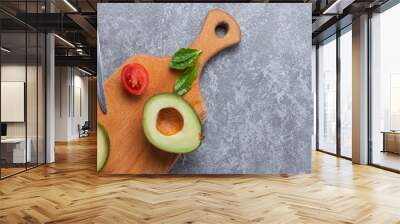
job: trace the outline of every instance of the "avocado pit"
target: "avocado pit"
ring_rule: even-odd
[[[166,136],[170,136],[173,135],[182,130],[184,123],[183,118],[180,112],[174,108],[170,107],[166,108],[164,108],[159,111],[157,117],[156,127],[160,133],[161,133]]]

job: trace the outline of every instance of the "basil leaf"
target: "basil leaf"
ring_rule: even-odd
[[[184,72],[176,81],[174,86],[174,90],[175,94],[182,96],[183,95],[189,91],[194,80],[196,79],[197,75],[197,66],[194,66],[187,68]]]
[[[187,48],[181,48],[173,55],[170,63],[170,67],[174,69],[181,70],[191,67],[195,64],[197,59],[202,52],[203,51],[195,49]]]

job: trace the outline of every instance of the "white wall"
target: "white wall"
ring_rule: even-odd
[[[79,138],[78,125],[83,125],[88,119],[88,77],[84,76],[84,74],[75,68],[67,67],[56,67],[55,98],[55,141],[70,141]]]
[[[36,163],[36,158],[39,158],[39,163],[44,163],[44,153],[45,141],[44,137],[45,133],[44,127],[45,123],[44,118],[44,85],[43,81],[44,75],[41,66],[38,67],[29,65],[25,68],[25,64],[3,64],[1,67],[1,81],[26,82],[26,109],[24,106],[21,110],[26,110],[27,120],[23,122],[7,122],[7,137],[12,138],[25,138],[25,134],[30,141],[32,153],[32,161]],[[11,108],[1,108],[1,110],[8,110]],[[38,157],[36,153],[40,153]]]
[[[74,102],[74,108],[72,108],[72,113],[71,128],[72,126],[71,132],[71,136],[73,136],[73,138],[77,138],[79,136],[78,129],[78,124],[83,125],[85,121],[88,121],[88,77],[84,76],[79,72],[77,76],[76,71],[78,70],[75,70],[74,81],[73,86],[74,84],[74,90],[73,94],[76,94],[73,96]]]
[[[1,66],[1,81],[11,81],[26,82],[25,77],[26,74],[25,65],[11,64],[6,64]],[[8,137],[25,137],[25,122],[7,122],[7,133]],[[27,104],[34,103],[26,106],[31,107],[29,111],[36,110],[36,88],[27,88]],[[30,77],[30,74],[36,74],[36,66],[27,66],[28,78],[28,82],[29,86],[36,86],[36,81]],[[36,125],[36,120],[37,118],[36,113],[27,113],[27,118],[28,122],[34,122]],[[28,124],[28,128],[34,126],[34,124]],[[7,108],[0,108],[3,110],[7,110]],[[28,138],[30,132],[28,129]],[[34,128],[36,131],[36,126]]]
[[[68,109],[69,107],[68,102],[69,98],[68,94],[69,82],[70,84],[68,73],[69,69],[66,67],[56,67],[55,70],[55,114],[54,112],[55,118],[55,141],[68,141],[68,118],[69,114]]]

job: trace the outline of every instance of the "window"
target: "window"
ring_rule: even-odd
[[[400,45],[400,33],[398,27],[398,23],[400,20],[400,5],[397,5],[379,14],[374,14],[371,20],[371,65],[372,69],[371,74],[371,79],[370,118],[371,122],[370,129],[372,145],[370,155],[370,159],[373,164],[396,170],[400,170],[400,79],[400,63],[399,59]]]
[[[318,77],[317,82],[318,89],[317,106],[318,126],[317,133],[317,149],[326,152],[350,159],[352,156],[352,26],[350,25],[331,37],[319,44],[317,58]]]
[[[352,38],[351,25],[342,31],[340,38],[340,123],[340,144],[341,142],[340,152],[341,156],[352,158]]]
[[[0,31],[0,45],[1,49],[0,66],[0,87],[1,93],[0,102],[0,106],[2,137],[0,147],[0,178],[4,178],[37,166],[41,164],[45,163],[45,60],[46,56],[45,47],[45,34],[27,25],[0,11],[0,17],[10,22],[11,26],[7,23],[2,23]],[[45,1],[18,2],[18,3],[17,11],[21,16],[25,13],[39,13],[43,12],[40,6],[44,5]],[[5,2],[1,1],[0,6],[15,5],[13,2]]]
[[[318,103],[318,149],[328,152],[336,154],[336,84],[336,36],[334,36],[324,43],[319,45],[318,52]]]
[[[390,87],[390,119],[390,129],[393,130],[400,130],[400,79],[400,73],[396,74],[391,74]]]

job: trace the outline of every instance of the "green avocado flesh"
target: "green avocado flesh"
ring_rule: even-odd
[[[98,172],[102,170],[102,169],[105,165],[107,161],[109,153],[109,142],[108,135],[105,129],[101,125],[97,124],[97,170]]]
[[[146,103],[144,107],[143,118],[143,127],[145,135],[149,142],[157,148],[164,151],[175,153],[188,153],[193,151],[198,148],[201,142],[202,134],[201,136],[202,128],[201,123],[194,109],[181,97],[174,94],[165,93],[151,97]],[[165,130],[164,132],[161,127]]]

